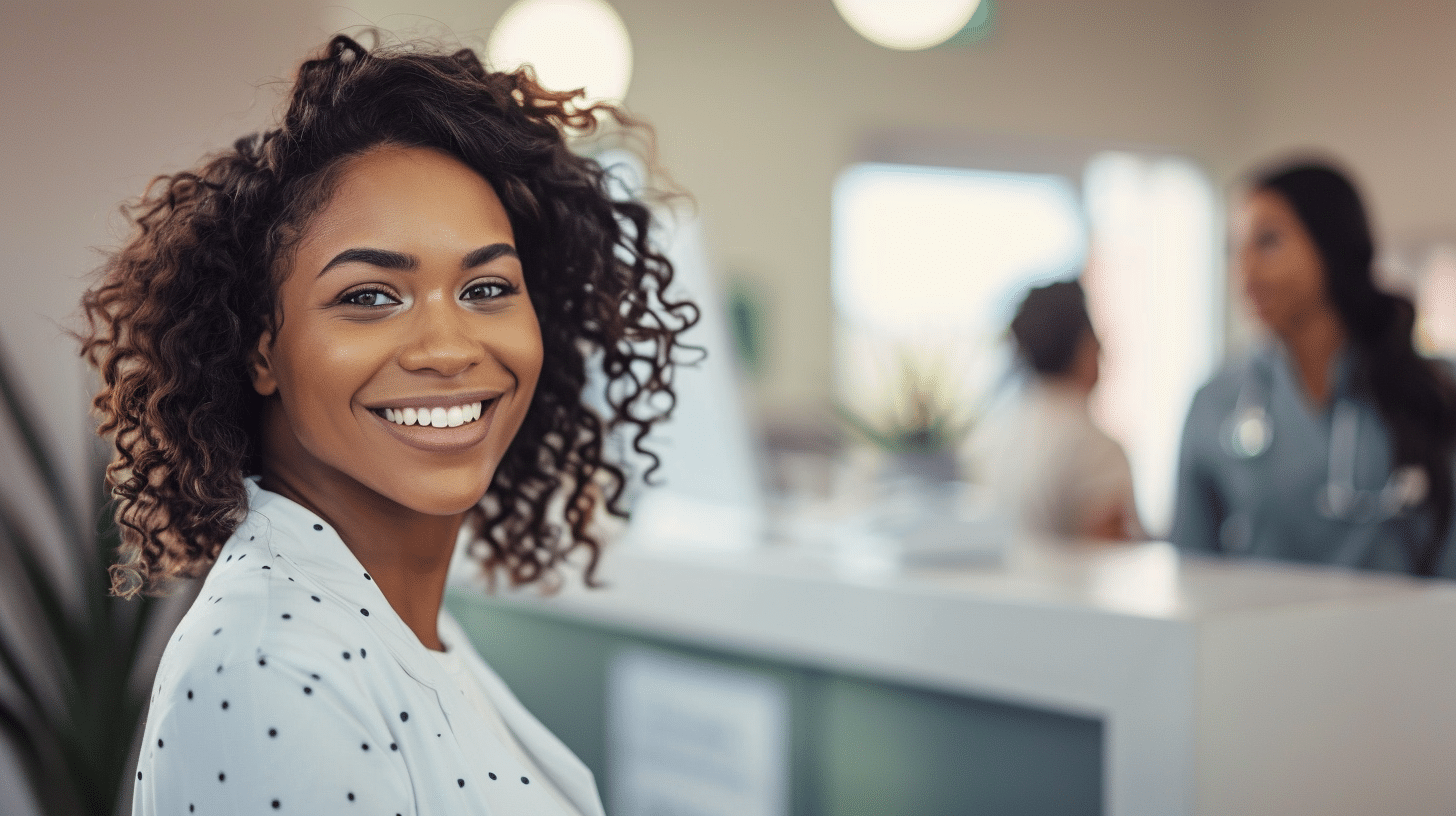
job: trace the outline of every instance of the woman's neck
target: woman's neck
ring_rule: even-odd
[[[394,610],[427,648],[440,651],[444,649],[436,628],[449,567],[464,515],[432,516],[409,510],[354,483],[351,488],[334,481],[332,490],[319,490],[318,485],[328,483],[264,466],[261,487],[280,494],[313,511],[331,525],[383,593]]]
[[[464,516],[436,517],[405,511],[399,514],[383,512],[377,504],[364,513],[350,513],[331,521],[345,543],[373,578],[394,610],[427,648],[438,651],[445,650],[438,634],[438,618],[455,545]]]
[[[1345,343],[1346,333],[1341,320],[1332,308],[1325,308],[1313,313],[1295,327],[1280,337],[1288,353],[1307,401],[1312,405],[1323,406],[1329,401],[1333,386],[1331,375],[1332,362]]]

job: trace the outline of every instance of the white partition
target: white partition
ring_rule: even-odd
[[[711,268],[702,222],[690,206],[654,210],[655,245],[673,264],[675,278],[667,293],[670,299],[688,299],[698,306],[699,321],[679,338],[688,347],[677,351],[672,383],[676,401],[671,419],[655,427],[645,446],[660,458],[651,486],[634,480],[633,534],[686,545],[733,548],[755,546],[764,531],[764,502],[754,453],[757,449],[750,427],[725,306],[718,281]],[[619,195],[635,196],[642,187],[645,173],[642,160],[628,150],[612,149],[595,156],[613,177]],[[611,440],[618,459],[625,459],[634,476],[642,476],[650,461],[629,451],[625,433]],[[599,375],[589,390],[602,388]]]

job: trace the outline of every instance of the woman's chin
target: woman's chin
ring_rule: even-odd
[[[482,483],[473,481],[467,484],[434,484],[392,489],[375,490],[383,497],[402,507],[421,515],[442,517],[455,516],[466,512],[479,503],[489,486],[488,482]]]
[[[1266,306],[1261,308],[1257,303],[1252,305],[1251,311],[1258,324],[1266,331],[1275,336],[1283,337],[1288,334],[1290,320],[1285,312]]]
[[[455,496],[434,496],[413,501],[406,505],[411,509],[423,515],[442,517],[456,516],[465,513],[478,504],[484,494],[484,490],[479,494]]]

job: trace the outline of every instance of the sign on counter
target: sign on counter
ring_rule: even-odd
[[[615,816],[784,816],[787,812],[788,703],[782,685],[764,676],[645,649],[633,649],[619,653],[610,667],[607,692],[607,726],[610,811]]]

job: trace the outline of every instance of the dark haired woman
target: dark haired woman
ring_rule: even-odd
[[[1456,441],[1456,387],[1447,366],[1423,358],[1412,346],[1413,306],[1406,299],[1378,290],[1372,275],[1374,248],[1365,211],[1354,185],[1334,167],[1313,163],[1280,168],[1254,181],[1236,220],[1237,269],[1250,302],[1274,339],[1247,360],[1227,368],[1199,391],[1190,409],[1183,437],[1173,540],[1180,548],[1454,578],[1452,456]]]
[[[623,423],[639,440],[662,416],[678,334],[696,319],[692,305],[664,299],[672,268],[651,246],[649,212],[640,204],[612,200],[600,166],[569,151],[563,133],[588,128],[612,110],[575,111],[571,94],[544,91],[525,73],[490,73],[470,51],[368,50],[342,36],[302,66],[283,122],[188,171],[159,179],[131,211],[137,228],[86,297],[85,353],[104,375],[96,405],[118,452],[110,471],[124,543],[113,579],[122,595],[158,587],[175,576],[208,575],[198,600],[169,642],[157,677],[136,778],[135,813],[601,814],[591,773],[526,711],[476,654],[441,604],[448,564],[462,528],[484,568],[519,584],[550,580],[576,554],[589,582],[601,548],[590,523],[599,503],[617,514],[624,473],[601,458],[603,433]],[[602,418],[582,402],[587,358],[602,358],[613,412]]]
[[[993,440],[984,447],[985,462],[977,469],[991,477],[990,487],[999,505],[1018,528],[1042,536],[1061,539],[1128,540],[1142,537],[1128,460],[1122,448],[1093,421],[1087,404],[1100,376],[1100,345],[1089,316],[1082,284],[1074,279],[1031,289],[1019,306],[1010,327],[1018,361],[1026,376],[1026,386],[1010,414],[981,437]]]

